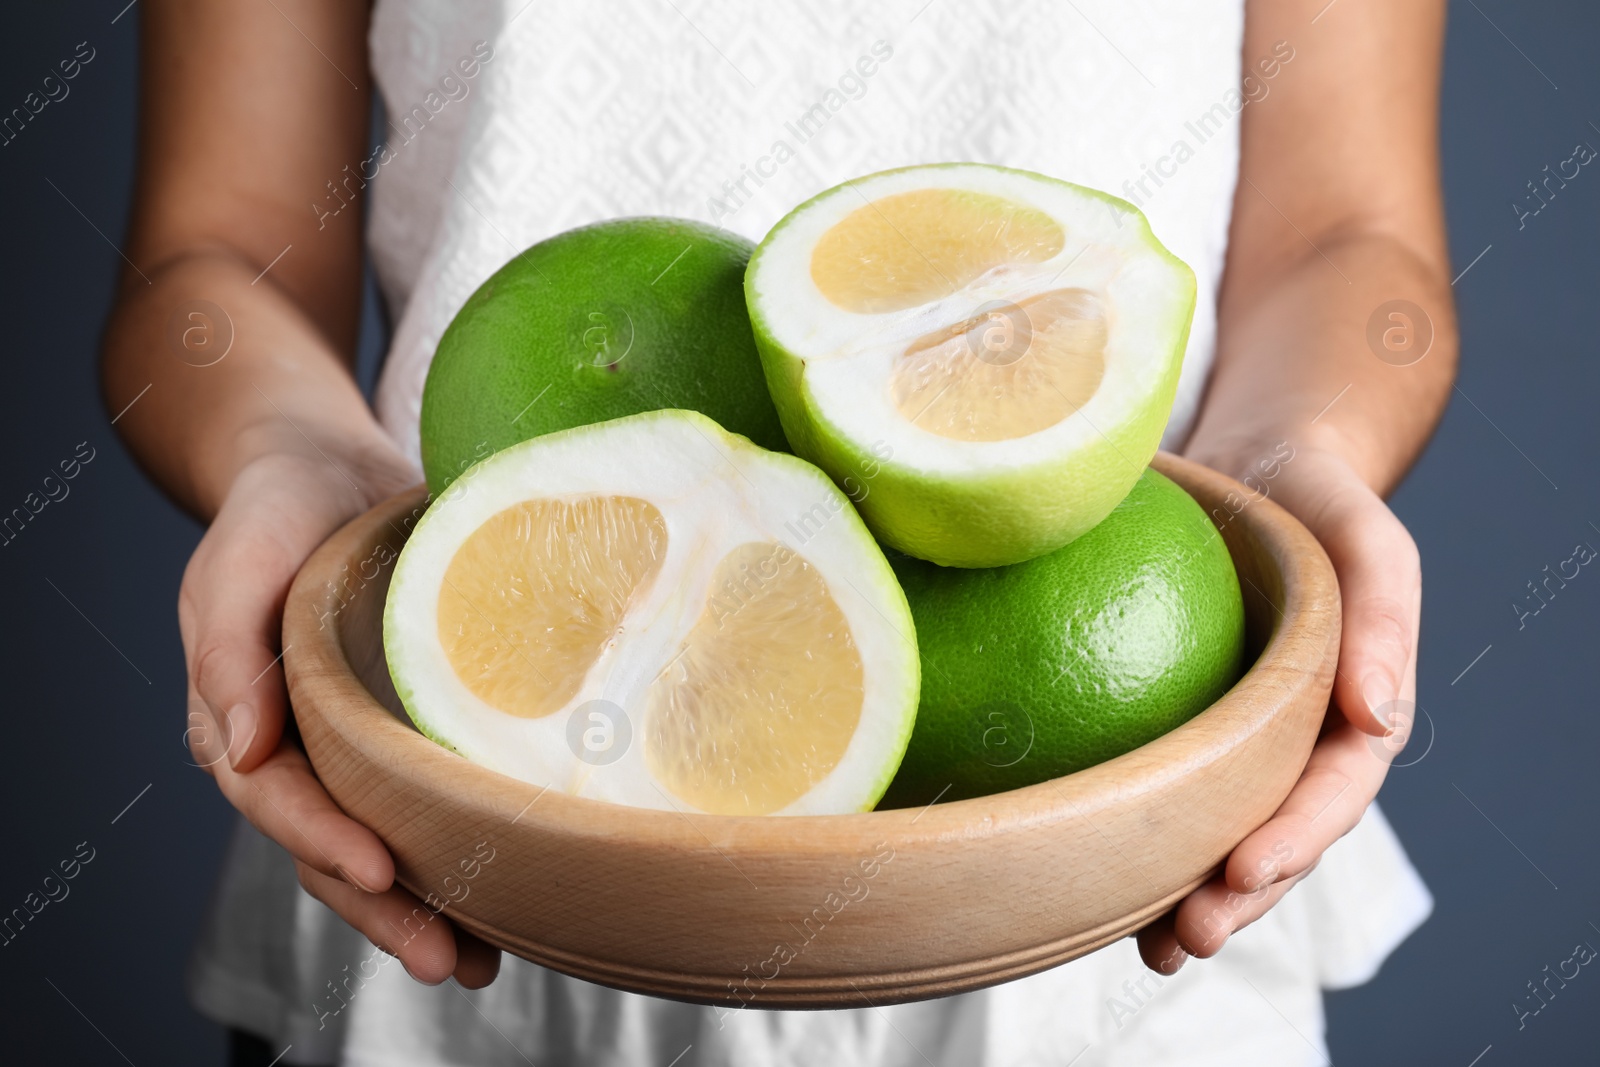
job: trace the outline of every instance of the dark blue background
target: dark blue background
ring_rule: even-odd
[[[1392,774],[1382,796],[1388,814],[1438,900],[1435,914],[1366,987],[1329,996],[1330,1039],[1337,1062],[1459,1064],[1592,1063],[1600,978],[1586,969],[1520,1031],[1512,1004],[1583,940],[1600,947],[1596,675],[1600,572],[1588,567],[1520,631],[1512,604],[1581,540],[1600,547],[1600,363],[1595,354],[1599,172],[1588,167],[1520,231],[1511,203],[1581,140],[1600,146],[1599,9],[1589,3],[1452,3],[1444,95],[1444,177],[1456,270],[1488,250],[1456,285],[1464,350],[1458,391],[1432,444],[1393,501],[1421,545],[1426,587],[1419,692],[1434,731],[1426,758]],[[223,1034],[187,1007],[180,977],[232,814],[182,746],[184,673],[173,605],[178,578],[200,531],[153,488],[120,448],[98,399],[95,356],[125,227],[133,148],[136,9],[113,22],[125,0],[13,9],[0,42],[0,111],[9,111],[85,39],[97,50],[62,102],[50,104],[0,156],[5,358],[0,417],[0,512],[10,511],[85,440],[97,451],[62,502],[50,504],[0,555],[6,609],[0,659],[6,722],[0,745],[0,808],[5,824],[0,913],[8,913],[83,841],[95,850],[63,901],[49,905],[0,955],[0,1058],[8,1062],[215,1064],[223,1058]],[[367,365],[382,340],[369,329]]]

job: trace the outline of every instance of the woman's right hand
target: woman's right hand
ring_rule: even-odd
[[[188,741],[195,761],[213,776],[226,798],[259,830],[293,855],[301,885],[377,946],[398,958],[413,978],[434,985],[452,976],[465,988],[485,987],[498,973],[499,951],[444,920],[403,925],[424,902],[394,883],[394,861],[377,835],[344,814],[321,785],[302,750],[284,731],[289,709],[279,649],[285,596],[301,564],[338,527],[377,502],[420,481],[414,469],[391,447],[342,448],[325,441],[321,446],[270,452],[242,466],[186,568],[179,594],[179,618],[188,671]]]
[[[138,172],[118,299],[106,332],[103,377],[107,410],[137,461],[178,504],[212,522],[184,573],[178,614],[189,673],[187,739],[197,761],[255,827],[292,853],[304,888],[426,982],[483,986],[496,975],[499,953],[441,921],[428,921],[411,937],[403,924],[423,903],[394,884],[394,863],[378,838],[338,809],[285,729],[289,709],[279,657],[284,599],[300,564],[343,522],[421,479],[375,422],[356,382],[355,361],[362,315],[364,240],[361,194],[346,183],[332,211],[306,205],[369,151],[372,88],[368,50],[370,4],[285,0],[264,4],[219,4],[196,0],[142,3]]]

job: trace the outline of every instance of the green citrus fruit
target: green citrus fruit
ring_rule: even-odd
[[[1195,300],[1194,274],[1158,242],[1138,209],[1107,194],[1027,172],[977,164],[947,164],[886,171],[837,186],[795,209],[766,236],[750,262],[745,284],[758,349],[790,444],[845,486],[872,481],[859,510],[880,541],[913,556],[951,566],[986,567],[1029,560],[1065,545],[1109,514],[1155,451],[1171,411]]]
[[[534,245],[505,264],[468,299],[444,333],[426,378],[420,417],[421,452],[428,485],[436,494],[474,463],[506,447],[542,434],[666,407],[697,410],[765,448],[788,451],[765,384],[744,301],[741,281],[752,246],[736,235],[696,222],[665,217],[611,220],[563,233]]]
[[[513,446],[469,468],[427,510],[400,554],[385,606],[383,642],[396,692],[420,731],[469,759],[536,785],[615,803],[722,814],[838,814],[872,809],[893,777],[910,734],[918,700],[918,665],[909,610],[891,568],[843,493],[821,471],[795,456],[765,451],[697,413],[666,409],[545,435]],[[801,542],[786,527],[795,513],[822,515]]]
[[[1185,722],[1226,693],[1240,675],[1244,646],[1243,604],[1235,569],[1222,539],[1199,505],[1177,485],[1153,470],[1145,470],[1130,492],[1101,523],[1068,546],[1029,562],[984,571],[943,568],[903,556],[892,559],[913,613],[922,664],[922,697],[910,746],[886,803],[904,806],[983,795],[1054,779],[1128,752]]]

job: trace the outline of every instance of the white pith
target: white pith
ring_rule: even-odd
[[[778,815],[854,812],[872,804],[903,749],[915,708],[918,666],[910,618],[898,586],[841,492],[821,472],[793,458],[765,452],[696,413],[658,412],[534,439],[488,458],[459,478],[427,512],[400,555],[385,614],[385,645],[397,689],[418,724],[474,762],[528,782],[595,799],[652,808],[695,810],[651,775],[646,759],[646,690],[677,653],[705,608],[714,569],[728,552],[748,541],[780,542],[815,566],[849,625],[862,664],[864,692],[859,726],[834,770]],[[507,714],[482,701],[458,677],[437,637],[438,600],[444,576],[460,545],[494,515],[524,499],[574,500],[612,495],[639,497],[659,508],[667,529],[666,555],[654,579],[636,591],[620,628],[588,672],[577,695],[554,714],[532,720]],[[567,742],[568,720],[575,708],[598,698],[618,705],[631,721],[632,741],[617,761],[598,766],[581,760]]]
[[[1063,183],[980,165],[919,167],[871,176],[827,192],[781,224],[758,251],[750,282],[755,313],[780,349],[805,363],[804,382],[815,411],[843,437],[862,446],[887,445],[896,465],[932,474],[950,475],[1026,467],[1096,442],[1148,413],[1172,364],[1179,359],[1193,285],[1185,269],[1166,254],[1132,207],[1121,213],[1108,200]],[[968,319],[986,302],[1001,300],[1019,304],[1036,294],[1067,287],[1085,288],[1100,296],[1106,316],[1105,374],[1097,391],[1083,407],[1053,426],[1022,437],[999,441],[959,441],[918,427],[896,407],[888,384],[896,363],[913,340]],[[995,195],[1035,208],[1058,221],[1066,234],[1063,249],[1048,261],[998,266],[941,300],[908,309],[875,314],[854,313],[837,307],[817,288],[810,271],[812,250],[829,229],[866,204],[894,194],[929,188],[954,188]]]

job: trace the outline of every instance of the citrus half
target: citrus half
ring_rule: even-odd
[[[973,164],[946,164],[886,171],[837,186],[795,209],[761,242],[745,275],[746,297],[767,380],[791,447],[846,485],[879,540],[912,555],[948,566],[983,567],[1020,562],[1059,548],[1098,523],[1131,488],[1157,447],[1171,410],[1195,301],[1194,274],[1155,239],[1143,215],[1130,204],[1091,189],[1023,171]]]
[[[909,608],[889,566],[849,502],[821,471],[796,457],[765,451],[694,412],[666,410],[553,433],[511,447],[468,469],[427,511],[400,555],[384,612],[385,651],[397,693],[418,728],[442,745],[502,773],[581,796],[638,806],[738,815],[837,813],[871,809],[895,772],[909,738],[919,692],[918,662]]]

